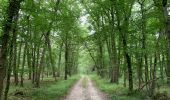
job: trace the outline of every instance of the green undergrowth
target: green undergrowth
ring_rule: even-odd
[[[91,75],[92,80],[93,80],[99,89],[106,93],[110,95],[111,99],[112,100],[150,100],[143,91],[143,93],[134,93],[134,94],[130,96],[126,93],[128,93],[128,88],[123,86],[124,85],[120,82],[121,83],[117,84],[110,83],[108,79],[103,79],[96,75]]]
[[[24,83],[27,85],[23,87],[25,88],[19,88],[12,86],[11,87],[10,94],[9,92],[10,97],[9,95],[9,100],[60,100],[66,93],[67,95],[67,91],[69,91],[69,90],[74,83],[81,77],[79,76],[73,76],[67,80],[61,80],[61,79],[56,82],[48,80],[44,80],[42,83],[40,88],[33,88],[31,87],[31,83],[28,84]],[[17,91],[23,91],[24,93],[24,95],[15,96],[11,93],[13,93]]]

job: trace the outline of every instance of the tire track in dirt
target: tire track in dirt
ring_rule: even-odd
[[[107,96],[105,96],[107,95],[97,89],[94,85],[94,84],[91,79],[87,76],[86,76],[84,77],[83,77],[77,82],[76,83],[72,88],[70,91],[70,93],[66,96],[64,100],[109,100]]]

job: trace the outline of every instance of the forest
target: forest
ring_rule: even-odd
[[[0,100],[170,100],[170,0],[0,0]]]

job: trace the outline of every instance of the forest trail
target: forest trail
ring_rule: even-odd
[[[107,98],[106,94],[103,93],[97,89],[94,85],[94,84],[91,79],[87,76],[86,77],[82,77],[72,88],[68,95],[66,96],[64,100],[108,100],[108,96]]]

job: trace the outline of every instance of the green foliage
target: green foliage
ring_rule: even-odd
[[[129,59],[131,63],[132,71],[129,76],[133,74],[134,80],[138,85],[140,78],[139,72],[142,72],[141,78],[144,83],[154,79],[153,70],[154,65],[157,67],[155,72],[160,72],[160,67],[162,67],[162,73],[166,73],[163,77],[167,76],[166,74],[168,58],[167,53],[167,38],[165,35],[165,21],[161,3],[160,0],[58,0],[34,0],[23,0],[18,16],[11,16],[19,19],[12,18],[12,28],[10,29],[9,37],[8,50],[16,51],[17,68],[18,73],[24,72],[24,77],[28,76],[30,69],[32,73],[38,73],[39,69],[44,74],[54,72],[59,73],[62,78],[67,69],[70,74],[75,74],[77,70],[82,74],[89,74],[92,70],[97,72],[99,74],[103,74],[103,78],[110,78],[115,73],[118,78],[127,72],[127,55],[129,55]],[[36,89],[28,96],[35,99],[49,99],[58,98],[65,94],[69,87],[74,83],[75,79],[70,79],[66,81],[61,81],[49,86],[44,86],[39,89]],[[115,98],[123,100],[127,99],[136,100],[143,98],[139,94],[133,95],[134,97],[125,95],[129,90],[120,85],[114,85],[106,81],[109,80],[102,79],[94,75],[93,78],[100,89],[110,94]],[[5,20],[6,10],[9,0],[0,0],[0,40],[3,30],[2,24]],[[24,45],[28,45],[26,56],[25,65],[21,66],[23,62],[24,48],[23,50]],[[13,37],[14,30],[16,33],[16,39],[15,47],[10,47],[13,42]],[[86,17],[83,20],[85,24],[81,22],[81,17]],[[19,45],[22,44],[20,53],[19,51]],[[7,56],[9,62],[10,54],[9,52]],[[162,75],[157,73],[155,78]],[[21,53],[21,57],[17,57]],[[65,58],[69,58],[67,62]],[[26,84],[26,87],[31,87]],[[157,57],[156,61],[153,59]],[[67,68],[64,66],[68,64]],[[115,70],[119,71],[120,73],[116,72]],[[148,80],[145,79],[147,75]],[[60,53],[61,55],[61,62],[60,59]],[[15,69],[12,70],[13,74]],[[67,46],[68,50],[65,50]],[[68,55],[65,55],[67,51]],[[136,84],[134,88],[137,88]]]

